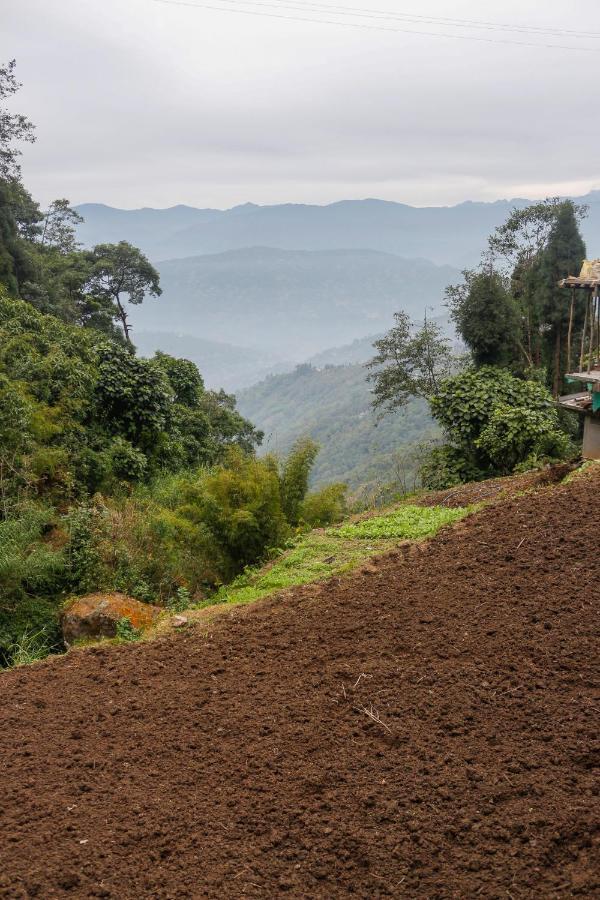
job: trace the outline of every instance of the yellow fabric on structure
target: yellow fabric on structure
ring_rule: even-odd
[[[593,281],[600,280],[600,259],[595,259],[593,260],[585,260],[582,265],[581,271],[579,277],[583,281]]]

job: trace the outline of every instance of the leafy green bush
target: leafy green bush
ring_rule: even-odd
[[[245,456],[241,452],[231,450],[224,465],[203,475],[198,484],[197,508],[192,512],[205,523],[221,548],[222,558],[228,562],[229,575],[234,573],[244,566],[262,559],[270,548],[281,546],[288,536],[289,528],[283,509],[278,472],[275,460],[268,458],[259,460]]]
[[[557,415],[549,415],[549,411],[521,406],[513,407],[506,404],[500,404],[493,411],[486,426],[482,431],[476,443],[477,448],[485,453],[497,468],[512,472],[517,465],[522,465],[530,460],[558,459],[566,457],[572,448],[569,436],[559,429]]]
[[[319,491],[308,494],[299,506],[299,520],[310,528],[323,527],[334,524],[342,519],[346,512],[346,484],[330,484]]]
[[[166,602],[166,606],[171,612],[180,613],[189,608],[191,604],[191,597],[190,592],[187,588],[179,587],[176,592],[175,596],[169,598]]]
[[[480,480],[486,477],[486,473],[477,466],[470,455],[466,455],[464,450],[459,447],[448,444],[432,446],[425,452],[423,461],[419,469],[419,474],[422,486],[429,490],[440,490],[452,487],[467,482]]]
[[[422,480],[426,487],[446,487],[466,480],[508,474],[529,461],[546,461],[565,458],[573,450],[569,437],[561,430],[558,412],[550,394],[539,380],[523,380],[500,368],[487,366],[447,378],[430,402],[433,415],[442,426],[449,440],[448,444],[434,451],[422,468]]]

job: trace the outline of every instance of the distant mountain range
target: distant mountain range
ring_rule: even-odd
[[[406,260],[392,254],[366,250],[295,251],[256,247],[158,263],[164,295],[131,310],[135,341],[138,332],[177,332],[192,337],[250,348],[277,360],[302,361],[319,352],[389,328],[395,311],[404,309],[415,318],[421,318],[426,305],[440,311],[445,285],[460,278],[458,270],[448,266],[437,266],[427,260]]]
[[[212,389],[223,388],[228,391],[236,393],[270,376],[293,372],[298,363],[289,359],[281,358],[269,352],[198,338],[181,333],[167,332],[136,331],[135,342],[140,355],[150,357],[158,350],[194,361],[202,373],[206,387]],[[356,339],[349,344],[328,348],[307,358],[303,363],[317,369],[334,366],[362,365],[376,354],[372,343],[384,334],[379,333]],[[435,322],[442,328],[444,334],[451,339],[457,352],[463,352],[465,348],[457,344],[453,325],[448,315],[434,317]]]
[[[200,209],[184,206],[161,209],[118,210],[101,204],[84,204],[78,208],[86,221],[79,227],[79,238],[86,246],[125,239],[142,248],[159,268],[164,295],[131,309],[134,339],[142,353],[151,354],[158,348],[196,361],[209,386],[237,390],[262,379],[267,374],[289,370],[297,363],[312,360],[316,366],[362,362],[371,355],[371,340],[391,327],[393,312],[404,308],[415,320],[421,319],[426,306],[441,314],[445,286],[460,279],[460,268],[476,263],[489,235],[515,207],[525,207],[529,201],[518,199],[491,203],[467,202],[454,206],[420,208],[379,200],[344,201],[324,206],[285,204],[274,206],[241,205],[228,210]],[[589,205],[590,213],[582,225],[590,256],[600,256],[600,190],[576,199]]]
[[[518,198],[493,202],[466,202],[450,207],[413,207],[400,203],[372,199],[343,201],[323,206],[292,204],[265,206],[246,204],[227,210],[201,209],[185,206],[157,209],[120,210],[100,204],[83,204],[77,208],[86,221],[79,229],[79,236],[86,246],[125,239],[142,248],[153,261],[217,253],[248,247],[262,246],[292,250],[370,249],[398,255],[407,258],[425,258],[439,265],[449,265],[461,268],[475,264],[490,232],[505,220],[512,208],[526,206],[530,201]],[[578,200],[590,205],[590,216],[582,226],[591,256],[600,256],[600,191],[594,191]]]

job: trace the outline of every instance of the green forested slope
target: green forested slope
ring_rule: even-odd
[[[321,450],[313,470],[313,484],[321,484],[333,480],[344,481],[353,489],[369,484],[389,482],[397,477],[397,460],[409,446],[437,432],[423,401],[414,400],[402,411],[381,420],[375,428],[376,419],[371,407],[371,396],[365,368],[360,365],[330,366],[319,370],[308,366],[298,366],[294,372],[270,377],[238,395],[238,409],[265,432],[264,449],[285,452],[301,435],[309,435],[320,444]]]

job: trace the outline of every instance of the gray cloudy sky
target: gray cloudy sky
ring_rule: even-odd
[[[363,12],[351,18],[317,10],[334,2],[311,3],[307,0],[188,0],[198,7],[139,0],[1,0],[0,58],[16,57],[23,88],[12,105],[37,123],[37,144],[25,148],[23,171],[27,186],[42,203],[63,195],[75,202],[96,201],[124,207],[189,205],[225,207],[246,201],[325,203],[340,199],[372,196],[420,205],[450,204],[463,200],[585,192],[600,185],[600,131],[599,100],[600,3],[596,0],[489,0],[408,0],[340,0],[341,6]],[[384,14],[463,18],[522,27],[522,32],[383,18]],[[361,28],[267,17],[265,13],[348,22]],[[502,40],[581,47],[580,52],[496,43]],[[439,36],[440,32],[495,41],[469,41]],[[435,32],[431,35],[372,28]],[[531,28],[560,30],[555,36]]]

